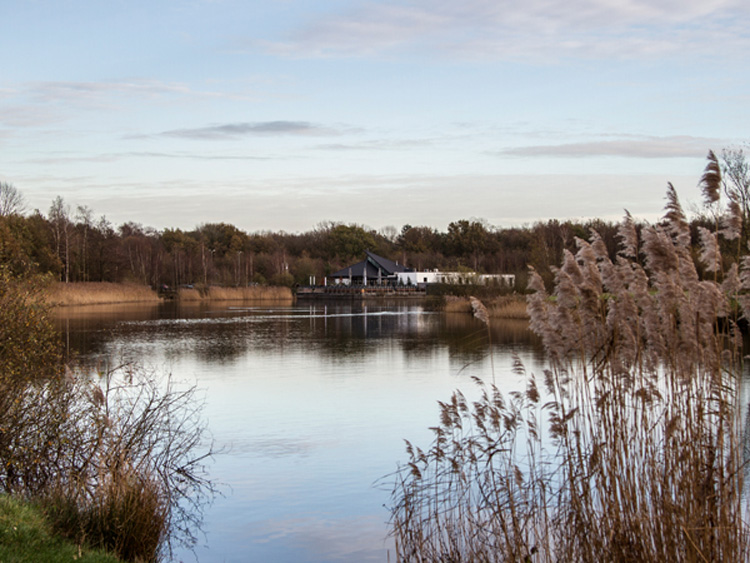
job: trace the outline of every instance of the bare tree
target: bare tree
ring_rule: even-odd
[[[93,226],[93,211],[88,206],[82,205],[84,206],[79,205],[77,208],[76,219],[82,227],[83,231],[81,255],[82,259],[82,275],[81,279],[84,281],[89,281],[88,268],[88,262],[87,258],[88,254],[88,250],[87,245],[89,232]]]
[[[50,208],[48,219],[52,227],[55,243],[57,255],[63,260],[64,266],[63,279],[67,284],[70,280],[70,232],[71,228],[70,213],[70,207],[66,204],[61,196],[57,196]]]
[[[740,148],[726,148],[722,150],[721,163],[721,176],[723,189],[727,197],[739,205],[742,219],[741,237],[742,247],[748,239],[748,231],[750,219],[750,163],[747,159],[744,150]]]
[[[9,183],[4,182],[0,182],[0,217],[3,217],[23,213],[25,209],[25,204],[24,199],[21,193],[16,187]]]

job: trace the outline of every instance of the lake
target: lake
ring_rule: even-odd
[[[457,387],[471,397],[476,386],[470,378],[475,375],[508,391],[521,388],[520,377],[511,370],[514,355],[520,357],[528,369],[540,374],[545,357],[540,343],[523,321],[496,322],[490,336],[482,323],[468,315],[431,312],[423,308],[421,301],[313,302],[292,305],[219,303],[186,306],[173,303],[143,306],[104,306],[58,309],[56,318],[68,350],[77,354],[82,364],[107,366],[123,361],[138,361],[187,385],[197,385],[205,402],[204,415],[219,454],[211,465],[211,479],[219,483],[222,493],[206,511],[203,532],[194,551],[178,549],[177,560],[208,562],[384,562],[394,555],[388,531],[390,488],[386,477],[407,460],[403,439],[428,448],[432,437],[429,427],[439,423],[438,400],[447,400]]]

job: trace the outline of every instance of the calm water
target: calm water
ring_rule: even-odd
[[[216,304],[205,306],[91,307],[61,311],[58,321],[69,349],[79,354],[82,362],[105,365],[124,360],[137,360],[189,384],[197,384],[206,400],[205,416],[217,449],[224,451],[211,466],[211,476],[224,492],[205,513],[204,535],[194,552],[178,551],[179,560],[204,562],[235,561],[278,562],[386,562],[393,546],[387,536],[389,487],[377,482],[406,460],[403,438],[425,447],[431,442],[429,427],[438,423],[438,400],[446,400],[457,387],[472,397],[471,375],[493,380],[486,327],[467,315],[448,315],[424,311],[418,302],[318,303],[291,306]],[[539,371],[544,357],[539,343],[521,321],[494,325],[491,337],[495,381],[505,390],[520,389],[519,378],[510,371],[513,354],[520,356],[529,370]]]

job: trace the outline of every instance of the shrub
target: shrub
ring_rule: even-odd
[[[203,504],[209,500],[214,489],[207,476],[205,463],[212,453],[204,438],[204,428],[200,419],[200,404],[195,397],[195,389],[178,390],[138,367],[126,365],[93,378],[82,378],[72,384],[74,400],[67,411],[69,424],[61,439],[68,445],[54,467],[55,480],[47,484],[43,492],[49,516],[56,528],[65,535],[95,546],[113,550],[126,560],[152,560],[169,552],[174,542],[190,545],[195,541],[195,530],[199,528]]]
[[[743,480],[744,468],[738,387],[742,369],[741,336],[729,305],[750,290],[750,263],[746,262],[741,277],[735,264],[722,272],[717,233],[705,231],[701,237],[700,261],[711,279],[700,279],[693,260],[689,229],[673,188],[669,186],[666,218],[661,225],[644,228],[639,236],[629,215],[620,226],[621,251],[613,263],[596,232],[589,243],[579,240],[577,254],[566,253],[561,268],[555,271],[555,291],[548,295],[539,276],[531,273],[529,307],[532,329],[542,337],[550,359],[541,391],[533,374],[526,375],[526,390],[505,396],[493,385],[480,384],[480,399],[471,403],[459,392],[441,406],[441,422],[430,450],[424,451],[408,443],[409,463],[396,474],[391,523],[399,561],[745,561],[750,557],[750,531],[744,520]],[[704,193],[711,195],[715,179],[704,176]],[[723,235],[736,239],[736,231],[728,220]],[[525,375],[520,362],[515,369]]]
[[[153,560],[169,551],[173,542],[192,543],[201,517],[203,503],[209,501],[214,487],[207,477],[205,463],[211,454],[211,446],[204,441],[204,426],[200,418],[201,403],[196,399],[195,388],[180,390],[138,366],[124,365],[102,374],[75,373],[62,365],[58,338],[36,294],[36,284],[14,278],[0,268],[0,374],[0,485],[5,491],[38,500],[57,530],[73,539],[114,550],[126,560]]]

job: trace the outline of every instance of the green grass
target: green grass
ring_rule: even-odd
[[[59,563],[74,561],[84,563],[121,563],[120,559],[103,551],[81,548],[73,543],[53,534],[51,527],[40,510],[28,504],[5,495],[0,495],[0,562],[5,563],[40,562]]]

